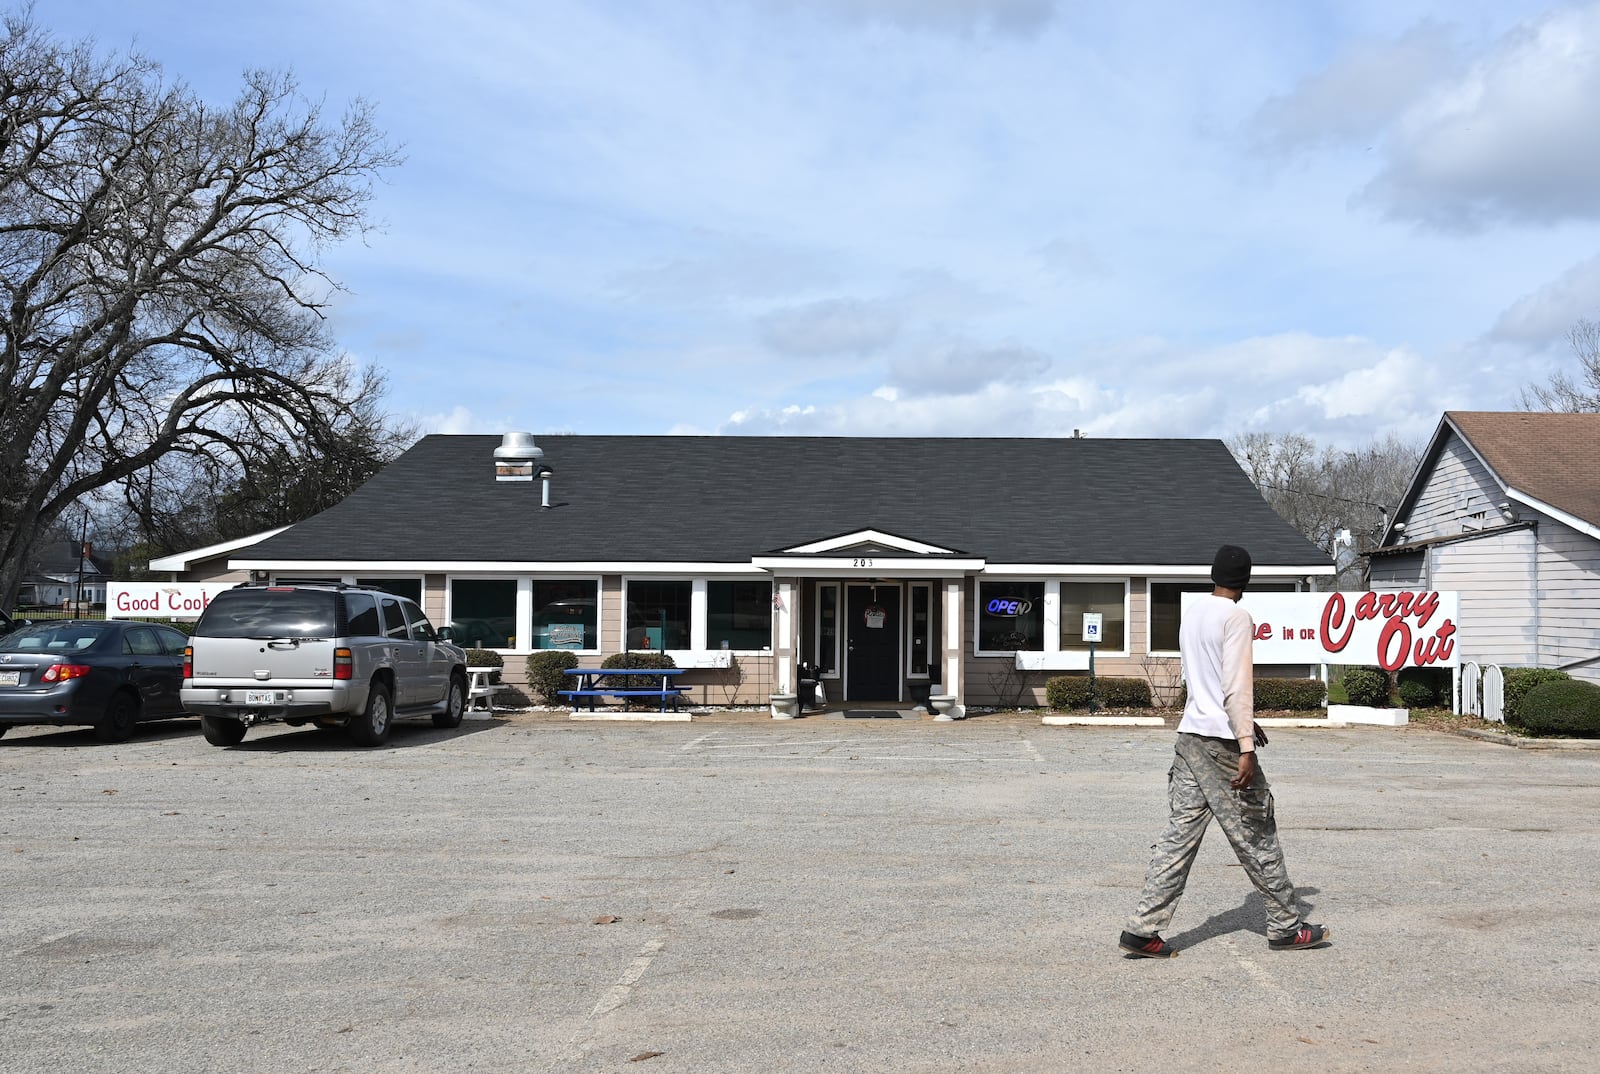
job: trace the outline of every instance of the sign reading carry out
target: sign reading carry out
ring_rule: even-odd
[[[106,618],[146,618],[197,619],[215,595],[233,587],[236,583],[120,582],[107,583]]]
[[[1254,661],[1259,664],[1331,663],[1380,667],[1388,671],[1406,667],[1458,667],[1457,642],[1459,599],[1457,592],[1406,592],[1246,593],[1241,602],[1255,621]],[[1184,604],[1201,594],[1184,594]]]

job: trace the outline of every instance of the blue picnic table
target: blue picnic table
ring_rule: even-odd
[[[688,690],[671,684],[671,677],[683,674],[683,668],[573,668],[565,670],[565,674],[580,677],[578,686],[574,689],[558,691],[560,695],[572,698],[574,712],[580,711],[580,700],[587,699],[589,712],[595,711],[595,699],[605,697],[624,699],[644,697],[659,698],[661,711],[665,713],[668,700],[672,701],[675,710],[678,698]],[[605,680],[614,676],[631,676],[643,678],[660,677],[660,686],[652,689],[631,689],[606,685]]]

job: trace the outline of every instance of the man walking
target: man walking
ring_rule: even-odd
[[[1120,936],[1119,947],[1137,957],[1166,958],[1178,954],[1159,934],[1170,923],[1210,819],[1215,816],[1243,867],[1266,903],[1268,946],[1274,950],[1303,950],[1325,944],[1331,932],[1324,926],[1303,924],[1278,840],[1272,795],[1254,750],[1267,742],[1253,715],[1253,620],[1238,603],[1251,577],[1252,562],[1245,548],[1224,544],[1216,554],[1211,573],[1214,591],[1184,608],[1179,644],[1188,699],[1178,730],[1175,758],[1169,773],[1170,820],[1154,851],[1139,904]]]

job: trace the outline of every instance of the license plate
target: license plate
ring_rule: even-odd
[[[16,686],[20,685],[20,672],[16,671],[0,671],[0,686]]]
[[[275,701],[275,693],[272,691],[246,691],[246,704],[253,705],[272,705]]]

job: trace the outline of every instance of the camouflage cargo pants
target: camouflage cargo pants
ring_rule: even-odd
[[[1228,785],[1236,773],[1239,752],[1233,743],[1187,734],[1178,734],[1175,759],[1169,772],[1170,821],[1156,846],[1137,909],[1125,927],[1128,932],[1148,937],[1165,931],[1172,918],[1211,817],[1215,816],[1245,871],[1265,901],[1269,939],[1293,934],[1300,921],[1293,885],[1288,877],[1277,833],[1272,792],[1259,764],[1254,781],[1238,792]]]

